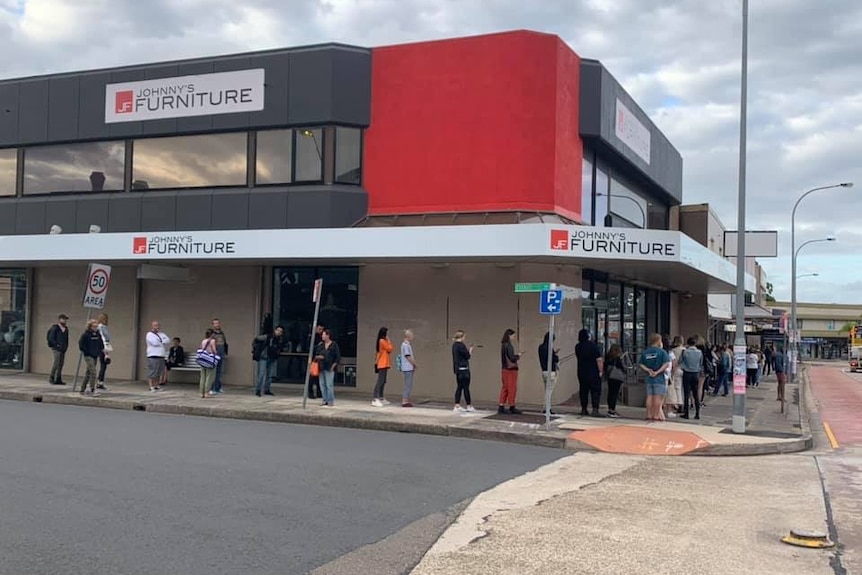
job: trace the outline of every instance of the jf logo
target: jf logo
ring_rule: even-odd
[[[134,237],[133,240],[133,254],[137,255],[144,254],[148,254],[148,241],[146,237]]]
[[[115,113],[120,114],[132,113],[134,110],[134,96],[133,91],[129,90],[119,91],[115,94]]]
[[[552,250],[569,250],[569,232],[566,230],[551,230],[551,238],[550,236]]]

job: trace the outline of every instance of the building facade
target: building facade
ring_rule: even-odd
[[[491,35],[369,49],[335,44],[5,81],[0,82],[0,329],[4,334],[0,367],[46,374],[51,362],[43,335],[59,313],[68,313],[75,334],[88,314],[80,302],[90,261],[113,266],[107,305],[116,352],[109,376],[134,380],[143,377],[143,338],[152,319],[194,349],[213,317],[221,319],[232,345],[224,376],[227,384],[252,384],[251,341],[267,313],[287,330],[288,347],[278,364],[277,381],[290,386],[304,379],[314,306],[310,298],[316,278],[323,281],[319,322],[331,329],[344,354],[336,385],[371,391],[376,332],[385,325],[396,340],[405,328],[416,333],[417,396],[448,398],[452,387],[450,336],[461,328],[478,347],[474,360],[474,396],[493,402],[499,387],[499,339],[506,328],[516,329],[521,340],[523,401],[542,401],[536,349],[548,325],[534,293],[515,293],[515,283],[554,283],[568,288],[557,334],[565,362],[555,401],[575,393],[573,350],[578,330],[585,326],[604,347],[616,342],[636,354],[652,331],[674,332],[679,324],[679,295],[733,292],[736,271],[725,259],[676,230],[670,211],[682,201],[682,158],[601,63],[580,58],[556,36],[522,31]]]

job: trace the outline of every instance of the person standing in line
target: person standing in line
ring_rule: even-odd
[[[673,387],[673,392],[670,398],[677,416],[681,414],[683,410],[683,394],[682,371],[679,367],[679,359],[685,348],[683,338],[675,335],[670,353],[672,361],[672,374],[670,383]],[[668,395],[670,395],[670,388]]]
[[[578,343],[575,348],[575,354],[577,358],[577,375],[579,382],[579,394],[582,416],[591,415],[595,417],[601,417],[599,409],[601,393],[601,368],[602,354],[597,344],[591,340],[591,333],[586,329],[580,329],[578,336]],[[592,413],[588,412],[588,402],[592,407]]]
[[[387,380],[388,372],[391,367],[391,357],[390,355],[394,348],[388,336],[388,328],[382,326],[377,334],[375,364],[375,372],[377,376],[376,384],[373,393],[372,405],[375,407],[382,407],[389,405],[389,401],[385,399],[385,387]]]
[[[464,330],[457,330],[453,336],[452,354],[453,364],[453,369],[456,380],[455,402],[453,411],[456,413],[471,412],[476,411],[472,405],[470,389],[471,378],[470,361],[472,356],[473,346],[468,347],[464,342],[465,334]],[[467,408],[461,406],[462,393]]]
[[[679,362],[680,367],[683,373],[684,410],[682,417],[684,419],[690,419],[690,398],[693,398],[695,409],[695,419],[700,419],[700,399],[697,395],[699,391],[699,383],[704,364],[703,353],[696,345],[698,340],[694,337],[689,337],[687,341],[687,346],[681,355]]]
[[[755,346],[754,349],[758,359],[758,365],[757,380],[758,384],[762,378],[764,370],[765,357],[762,350],[759,346]]]
[[[399,360],[399,366],[404,378],[404,388],[402,396],[402,407],[409,408],[413,407],[410,398],[414,381],[414,376],[417,365],[415,361],[412,344],[414,337],[412,330],[404,330],[404,339],[401,345]]]
[[[719,389],[723,389],[722,396],[728,396],[729,384],[731,373],[731,358],[725,345],[717,346],[717,363],[718,377],[716,385],[713,391],[713,396],[717,396],[719,393]]]
[[[613,344],[606,355],[603,363],[604,373],[604,378],[608,384],[608,394],[607,398],[608,408],[608,417],[615,418],[619,418],[616,407],[620,391],[625,381],[626,369],[623,359],[623,352],[622,347],[618,344]]]
[[[213,338],[216,343],[217,354],[222,358],[216,367],[215,378],[212,387],[212,391],[217,394],[222,394],[222,380],[226,358],[228,354],[228,342],[220,321],[218,318],[214,318],[212,322]]]
[[[271,389],[272,380],[275,374],[275,369],[281,353],[284,348],[284,330],[283,326],[277,326],[272,333],[265,333],[256,337],[253,344],[253,359],[257,362],[255,395],[261,398],[261,394],[273,397]]]
[[[65,358],[69,343],[69,336],[67,324],[69,317],[65,314],[59,314],[57,323],[52,325],[47,334],[47,345],[52,350],[53,358],[53,362],[49,378],[49,383],[53,385],[67,385],[63,380],[62,374]]]
[[[660,334],[652,334],[649,339],[649,346],[643,351],[639,363],[640,369],[646,373],[647,409],[646,420],[651,421],[664,421],[662,410],[662,405],[666,390],[665,372],[670,361],[670,357],[662,347],[662,339]]]
[[[103,351],[100,355],[99,360],[99,365],[97,389],[106,391],[107,389],[104,383],[107,367],[111,362],[110,356],[113,351],[110,334],[108,330],[108,324],[109,318],[107,314],[103,313],[98,316],[98,330],[103,342]]]
[[[695,401],[701,407],[705,407],[704,398],[705,390],[714,386],[716,375],[715,361],[711,352],[710,345],[703,337],[695,334],[696,346],[701,352],[703,367],[699,378]]]
[[[674,368],[677,358],[674,354],[669,336],[662,334],[662,347],[667,351],[671,361],[671,364],[666,371],[666,379],[667,389],[662,408],[665,418],[669,418],[676,417],[676,414],[672,412],[672,407],[675,403],[676,397],[676,393],[672,377]]]
[[[506,329],[501,340],[501,362],[502,366],[501,381],[501,390],[498,405],[498,413],[506,413],[506,407],[508,404],[508,412],[515,415],[523,413],[516,408],[515,401],[516,402],[520,354],[516,353],[513,343],[516,338],[516,332],[512,329]]]
[[[746,367],[747,381],[746,383],[747,387],[757,387],[758,357],[753,348],[748,348],[746,356]]]
[[[334,394],[334,387],[335,373],[339,364],[341,359],[340,350],[338,344],[331,339],[331,334],[328,329],[324,329],[321,333],[321,342],[317,347],[314,353],[315,357],[314,360],[318,362],[320,370],[320,379],[321,391],[323,395],[323,401],[322,406],[334,406],[335,395]]]
[[[216,395],[212,388],[216,375],[217,367],[206,367],[200,366],[200,388],[201,398],[205,398]],[[217,348],[213,329],[207,329],[205,333],[204,338],[201,342],[199,349],[217,355]]]
[[[764,349],[763,353],[764,357],[764,375],[767,376],[771,374],[773,370],[774,366],[773,358],[774,354],[774,350],[772,344],[768,344]]]
[[[785,401],[786,368],[786,358],[781,348],[779,347],[772,352],[772,360],[778,384],[777,387],[777,401]]]
[[[548,359],[550,344],[550,333],[546,332],[544,336],[543,341],[538,348],[539,363],[541,369],[543,382],[546,394],[552,395],[556,385],[558,377],[559,363],[558,349],[553,350],[551,360],[552,363],[550,372],[548,368]],[[550,410],[550,406],[547,406],[550,415],[554,415],[553,410]],[[543,403],[543,413],[546,408]]]
[[[168,335],[160,331],[160,323],[154,320],[151,325],[151,329],[147,334],[145,339],[147,354],[148,380],[151,393],[160,391],[160,384],[166,372],[166,365],[167,347],[170,341]]]
[[[104,350],[104,344],[98,328],[99,323],[95,318],[88,321],[86,329],[79,339],[79,349],[83,357],[85,364],[85,377],[80,390],[80,394],[100,395],[100,391],[96,390],[97,373],[96,364]],[[90,389],[86,389],[89,383]]]
[[[319,374],[317,376],[313,375],[309,375],[308,397],[311,399],[317,399],[323,397],[320,384],[320,378]],[[326,329],[324,325],[319,325],[316,327],[312,349],[316,350],[322,340],[321,337],[322,332]]]

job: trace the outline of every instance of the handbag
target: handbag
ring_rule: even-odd
[[[318,361],[312,361],[309,372],[311,377],[319,377],[320,373],[320,366]]]
[[[611,365],[608,371],[608,380],[623,381],[625,380],[625,373],[622,369],[615,365]]]
[[[196,355],[196,362],[199,367],[208,369],[215,368],[221,360],[221,357],[216,354],[211,352],[207,349],[212,338],[210,338],[203,348],[197,350]]]

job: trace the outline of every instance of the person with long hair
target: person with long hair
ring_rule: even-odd
[[[105,381],[107,366],[111,364],[111,354],[113,351],[110,334],[108,330],[108,325],[109,319],[108,314],[102,313],[97,317],[98,324],[97,328],[103,343],[104,348],[99,357],[99,368],[96,388],[102,390],[106,390]]]
[[[618,344],[612,344],[604,359],[603,365],[604,377],[608,385],[608,393],[607,400],[608,408],[607,417],[615,418],[619,417],[616,407],[620,391],[624,383],[626,374],[626,367],[623,361],[623,352],[622,347]]]
[[[516,353],[513,343],[516,332],[512,329],[506,329],[501,340],[501,362],[502,366],[501,379],[502,386],[499,398],[498,413],[506,413],[506,407],[508,404],[508,413],[515,414],[523,413],[515,407],[518,379],[520,354]]]
[[[218,394],[212,388],[215,380],[217,368],[215,366],[209,368],[200,366],[200,379],[199,390],[202,398],[212,397]],[[205,331],[204,339],[201,342],[199,349],[206,351],[213,354],[217,354],[217,344],[214,336],[215,332],[210,328]]]
[[[453,369],[456,380],[455,402],[453,411],[456,413],[471,412],[475,412],[471,399],[470,388],[471,379],[470,364],[470,360],[472,356],[473,346],[468,347],[464,342],[466,335],[463,330],[457,330],[453,336],[452,354],[453,364]],[[467,408],[461,406],[462,393]]]
[[[591,335],[588,329],[580,329],[578,336],[578,343],[575,347],[575,354],[578,360],[577,369],[577,374],[579,382],[579,394],[582,416],[591,415],[595,417],[601,417],[599,410],[601,393],[601,368],[602,354],[597,344],[591,340]],[[592,412],[587,411],[589,402],[592,406]]]
[[[385,399],[384,390],[387,380],[387,375],[391,365],[391,359],[390,355],[394,348],[388,336],[388,328],[382,326],[378,332],[376,344],[375,372],[377,375],[377,381],[374,390],[374,396],[372,402],[373,407],[382,407],[391,403]]]
[[[333,341],[329,330],[324,328],[321,333],[321,341],[316,347],[314,352],[314,361],[318,362],[319,368],[319,379],[323,402],[321,406],[328,407],[333,407],[335,398],[334,391],[334,386],[335,374],[341,359],[340,349],[337,343]]]
[[[544,336],[543,341],[538,348],[539,361],[546,393],[550,397],[553,393],[557,381],[559,368],[559,362],[558,349],[554,349],[551,353],[551,366],[549,371],[548,362],[550,349],[550,332],[546,332]],[[548,405],[549,415],[555,414]]]

